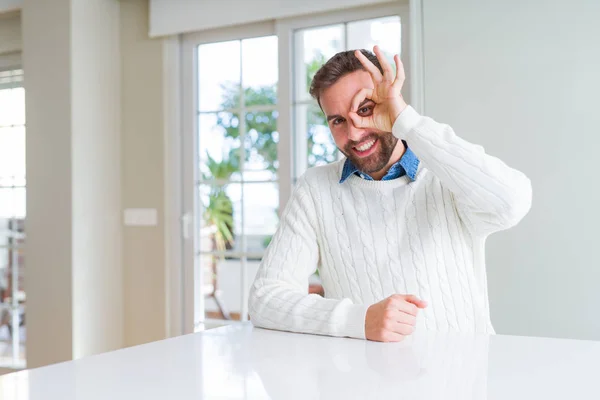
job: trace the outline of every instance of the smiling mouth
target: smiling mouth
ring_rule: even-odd
[[[353,150],[358,156],[363,157],[369,155],[374,148],[378,140],[379,139],[372,139],[368,141],[363,143],[358,146],[356,146],[352,147]]]

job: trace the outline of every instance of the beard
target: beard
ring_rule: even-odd
[[[371,133],[359,142],[350,141],[345,145],[344,149],[338,148],[360,171],[368,174],[371,173],[377,172],[386,167],[395,149],[398,140],[391,132],[379,133],[381,134]],[[358,157],[354,152],[353,148],[361,143],[365,143],[372,139],[376,139],[379,141],[375,145],[379,146],[378,150],[366,157]]]

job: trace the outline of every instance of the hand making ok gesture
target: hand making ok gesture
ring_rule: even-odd
[[[379,70],[363,53],[358,50],[354,54],[371,76],[374,87],[361,89],[355,96],[351,104],[351,108],[349,115],[354,125],[358,128],[371,128],[387,132],[391,132],[394,123],[396,119],[407,106],[402,96],[401,91],[405,78],[404,68],[399,56],[395,54],[394,59],[396,66],[396,71],[395,76],[391,66],[381,51],[378,46],[374,46],[374,52],[383,70],[383,75]],[[375,104],[371,113],[365,105],[365,99],[371,99]]]

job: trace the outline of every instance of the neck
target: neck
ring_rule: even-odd
[[[404,143],[400,140],[398,140],[391,157],[385,167],[379,171],[369,174],[374,180],[380,180],[384,177],[391,167],[401,159],[404,154],[406,150]]]

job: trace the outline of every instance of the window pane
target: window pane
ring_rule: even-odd
[[[296,101],[301,101],[310,99],[309,90],[312,79],[317,70],[331,57],[337,53],[344,50],[344,24],[336,25],[303,30],[296,31],[294,36],[295,46],[294,64],[295,76],[295,87],[294,96]]]
[[[246,134],[244,139],[245,143],[245,162],[243,175],[245,181],[269,180],[276,179],[279,162],[277,155],[277,144],[279,140],[279,134],[276,129],[277,125],[277,111],[267,111],[265,112],[250,112],[246,113]]]
[[[15,88],[13,89],[8,89],[0,90],[0,128],[8,126],[21,125],[25,125],[25,109],[24,88]]]
[[[198,77],[199,111],[215,111],[227,108],[235,108],[239,107],[240,90],[240,41],[231,41],[201,45],[198,48]]]
[[[295,176],[298,177],[308,168],[329,163],[336,161],[339,153],[336,146],[327,124],[323,113],[316,104],[299,104],[294,107],[295,126],[297,138],[296,143],[296,163]]]
[[[223,185],[213,185],[201,184],[199,188],[199,194],[201,207],[200,234],[200,252],[241,252],[242,217],[241,212],[241,199],[242,189],[241,184],[235,183]]]
[[[200,257],[204,282],[203,289],[206,300],[205,303],[205,317],[211,319],[225,319],[225,317],[234,320],[240,320],[242,309],[242,267],[242,259],[237,257],[227,257],[221,258],[208,255],[204,255]],[[249,293],[250,288],[254,280],[260,264],[260,259],[247,259],[245,263],[246,272],[245,293]]]
[[[308,163],[309,167],[327,164],[336,161],[338,151],[322,111],[317,105],[311,103],[306,111],[307,115],[307,134],[308,146],[307,150],[308,156]]]
[[[276,231],[279,220],[278,214],[279,200],[279,195],[278,184],[274,182],[272,183],[248,183],[243,186],[244,196],[243,200],[244,204],[244,231],[247,248],[248,253],[254,258],[259,258],[256,254],[261,254],[270,242],[272,236]]]
[[[25,200],[26,192],[25,188],[14,188],[0,187],[0,218],[25,218]]]
[[[25,367],[25,345],[26,335],[24,302],[25,304],[24,279],[25,272],[24,263],[24,252],[22,248],[13,247],[8,249],[0,249],[0,362],[0,367]],[[18,246],[23,246],[22,231],[22,220],[18,221],[8,221],[13,223],[11,231],[11,244]],[[18,342],[17,353],[13,355],[13,335],[19,338]],[[17,298],[18,304],[17,308],[12,308],[12,300],[13,294]],[[13,273],[17,273],[17,285],[13,289]],[[14,222],[20,222],[21,231],[15,230]],[[5,220],[0,219],[0,225],[4,225]],[[2,229],[0,226],[0,235],[2,235]]]
[[[201,206],[201,215],[200,252],[222,252],[237,253],[246,252],[250,257],[259,258],[269,242],[277,227],[279,198],[278,184],[274,182],[267,183],[232,183],[224,185],[211,185],[201,184],[199,191]],[[247,244],[244,250],[243,241]],[[242,200],[244,214],[242,215]]]
[[[199,137],[198,142],[199,147],[200,177],[203,180],[240,180],[240,150],[241,142],[239,137],[240,133],[239,119],[238,115],[226,112],[200,114],[198,124]]]
[[[24,309],[25,295],[23,283],[24,273],[24,252],[23,247],[25,239],[24,233],[25,201],[26,194],[25,183],[25,95],[23,87],[17,87],[23,79],[23,70],[3,71],[0,81],[0,367],[6,366],[23,368],[25,364],[25,320]],[[13,308],[12,299],[17,299],[18,306]],[[13,288],[13,276],[18,279]]]
[[[372,50],[375,45],[378,45],[391,63],[394,68],[393,56],[396,54],[401,54],[401,29],[400,18],[396,16],[352,22],[348,24],[347,29],[349,49],[363,49]]]
[[[254,105],[275,104],[278,76],[278,57],[277,40],[276,36],[264,37],[242,40],[242,80],[244,88],[245,104],[248,106]]]
[[[22,126],[14,126],[16,127],[4,128],[0,127],[0,186],[24,186],[25,174],[25,128]],[[0,90],[0,94],[4,91]],[[0,115],[4,114],[0,111]]]

